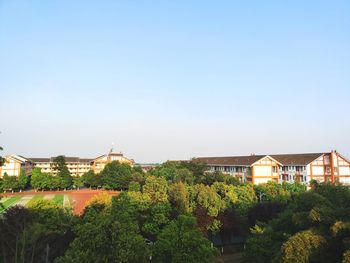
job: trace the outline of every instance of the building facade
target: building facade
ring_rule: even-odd
[[[316,180],[319,182],[336,182],[344,184],[350,184],[350,161],[336,151],[324,153],[289,154],[271,155],[257,155],[243,156],[221,157],[201,157],[195,159],[208,165],[208,172],[220,171],[235,176],[243,182],[251,182],[254,184],[264,183],[268,181],[285,182],[298,182],[307,184],[312,180]]]
[[[12,155],[10,156],[6,156],[4,165],[0,167],[0,177],[2,177],[6,174],[10,176],[19,176],[22,170],[24,171],[26,175],[30,175],[34,165],[33,161],[29,159],[19,155]]]
[[[26,158],[22,156],[18,155],[10,155],[5,157],[5,163],[0,169],[0,177],[4,176],[5,173],[10,176],[19,176],[21,169],[25,169],[24,170],[27,176],[30,176],[34,168],[40,168],[42,172],[51,174],[56,175],[57,171],[55,168],[55,157],[47,158]],[[64,157],[68,169],[71,175],[76,176],[80,176],[87,172],[91,170],[97,173],[101,172],[105,166],[107,164],[113,161],[118,161],[122,163],[127,163],[133,167],[134,161],[125,157],[122,153],[115,153],[111,151],[107,154],[94,158]]]
[[[105,165],[113,161],[117,161],[121,163],[126,163],[132,166],[133,166],[134,162],[132,159],[129,159],[122,155],[124,154],[120,153],[115,153],[111,152],[108,154],[102,155],[96,158],[91,161],[91,168],[95,173],[99,173],[100,172],[104,169]]]
[[[91,163],[93,159],[74,157],[65,157],[65,161],[68,169],[71,175],[76,176],[80,176],[92,169],[92,167]],[[55,157],[50,157],[52,158],[31,158],[29,159],[33,161],[35,169],[36,168],[40,168],[42,172],[51,174],[56,175],[57,171],[54,166],[55,166]]]

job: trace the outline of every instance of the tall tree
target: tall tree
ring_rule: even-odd
[[[20,174],[18,178],[18,181],[19,187],[22,191],[23,190],[25,189],[28,183],[28,178],[25,172],[25,169],[22,168],[20,172]]]
[[[169,198],[170,202],[174,208],[175,212],[179,214],[189,214],[191,210],[190,206],[189,193],[187,187],[184,183],[180,182],[179,183],[175,183],[170,186],[169,189]]]
[[[61,155],[62,156],[57,156],[54,160],[54,168],[57,172],[57,176],[59,177],[61,181],[60,183],[60,187],[65,189],[71,187],[73,182],[73,181],[72,177],[69,171],[65,161],[65,157]]]
[[[118,161],[114,161],[108,164],[107,164],[101,173],[102,180],[103,186],[106,189],[126,189],[130,183],[131,179],[132,170],[130,165],[123,163],[119,163]]]
[[[0,167],[4,165],[5,161],[5,157],[4,159],[1,155],[0,158]],[[0,151],[4,150],[3,149],[0,145]]]
[[[143,193],[147,196],[149,197],[152,202],[166,202],[168,199],[167,189],[168,191],[168,185],[164,177],[160,177],[158,178],[154,176],[149,176],[146,178],[146,182],[143,188]]]
[[[82,176],[82,180],[85,186],[88,187],[97,188],[102,186],[102,181],[101,176],[98,172],[98,174],[95,174],[93,170],[89,170],[89,171],[83,174]]]
[[[16,176],[9,176],[5,173],[3,177],[3,179],[2,186],[4,190],[16,190],[20,187],[19,186],[18,180]]]
[[[154,256],[155,262],[187,263],[208,262],[213,262],[215,258],[215,249],[212,248],[210,242],[205,238],[202,235],[196,227],[196,221],[194,217],[180,215],[177,219],[173,220],[169,225],[167,225],[159,235],[154,247]]]

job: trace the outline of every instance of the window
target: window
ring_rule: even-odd
[[[272,172],[275,173],[277,173],[277,166],[273,166],[272,168]]]

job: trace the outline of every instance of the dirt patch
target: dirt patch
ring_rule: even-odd
[[[95,190],[81,190],[79,191],[75,191],[71,193],[70,192],[71,199],[73,203],[73,210],[74,214],[80,215],[83,212],[87,202],[88,201],[94,196],[99,194],[103,192],[105,192],[111,195],[117,195],[120,193],[116,191]]]

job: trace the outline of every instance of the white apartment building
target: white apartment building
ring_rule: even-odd
[[[5,161],[4,165],[0,169],[0,177],[4,176],[5,173],[10,176],[19,176],[21,169],[25,170],[27,176],[31,176],[33,168],[40,168],[42,172],[51,174],[56,175],[57,173],[55,166],[55,157],[47,158],[28,158],[18,155],[9,155],[5,157]],[[72,176],[80,176],[92,169],[96,173],[101,172],[105,166],[107,164],[113,161],[118,161],[122,163],[127,163],[132,166],[134,163],[134,161],[125,157],[122,153],[116,153],[111,151],[108,154],[102,155],[96,158],[90,158],[68,157],[64,156],[67,167],[69,171]]]
[[[201,157],[195,159],[208,165],[208,171],[221,171],[236,177],[245,182],[251,182],[254,184],[264,183],[271,180],[278,182],[299,182],[307,184],[313,179],[322,182],[328,181],[331,182],[337,182],[345,184],[350,184],[350,161],[336,151],[330,151],[332,152],[320,153],[292,154],[264,155],[236,156],[228,157]]]

